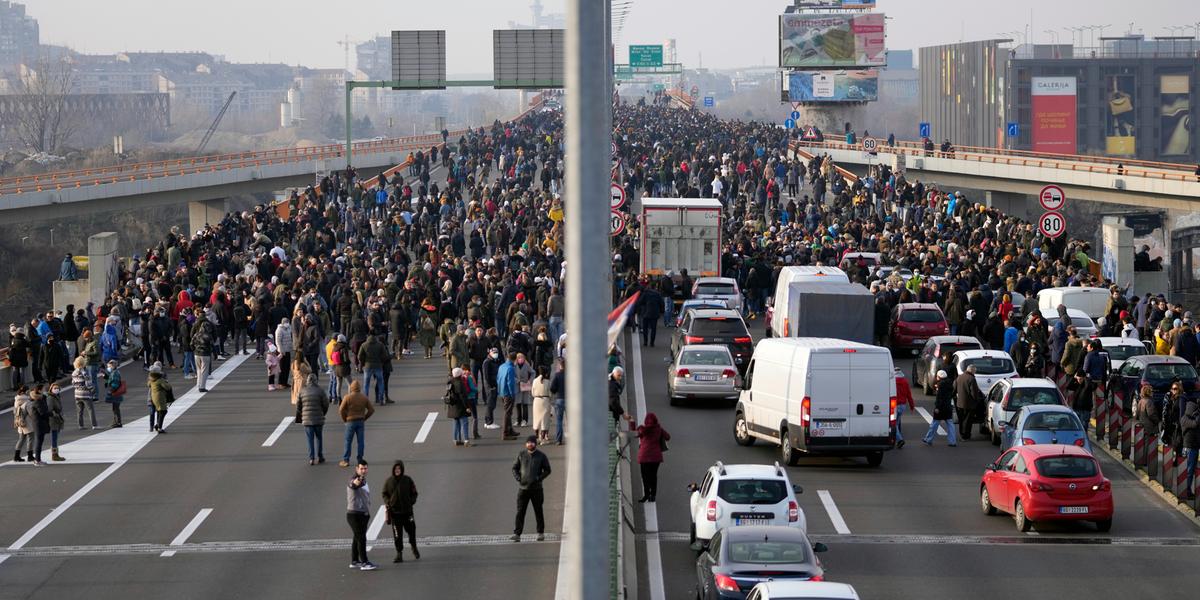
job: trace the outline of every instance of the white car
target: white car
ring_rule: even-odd
[[[955,370],[954,377],[963,374],[969,366],[976,366],[975,376],[977,384],[982,394],[986,396],[994,384],[1000,380],[1013,378],[1017,376],[1016,366],[1010,355],[1006,352],[995,350],[963,350],[954,354],[950,361]]]
[[[1124,364],[1125,360],[1134,356],[1145,355],[1149,353],[1145,345],[1138,339],[1122,337],[1098,337],[1102,347],[1109,355],[1110,366],[1112,371],[1118,370]]]
[[[742,294],[735,279],[723,277],[700,277],[694,281],[691,292],[694,299],[715,299],[725,301],[729,308],[741,314],[743,309]]]
[[[1074,325],[1080,338],[1085,340],[1092,337],[1096,337],[1098,331],[1095,323],[1086,313],[1079,309],[1067,308],[1067,315],[1071,321],[1068,325]],[[1060,319],[1057,312],[1049,312],[1043,311],[1042,313],[1047,325],[1048,329],[1052,331],[1057,323]]]
[[[807,532],[806,516],[793,495],[802,493],[801,487],[792,485],[785,470],[777,463],[773,465],[757,465],[753,464],[727,465],[718,462],[708,469],[702,483],[689,485],[691,517],[690,543],[706,547],[715,533],[727,527],[746,525],[778,525],[795,527]]]
[[[802,581],[784,581],[770,581],[757,584],[746,596],[746,600],[802,600],[809,599],[832,600],[859,600],[859,596],[854,588],[849,584],[830,582]]]
[[[1030,405],[1066,405],[1066,401],[1059,389],[1051,380],[1044,378],[1012,378],[999,381],[987,394],[987,418],[984,423],[988,430],[993,444],[998,446],[1001,441],[1001,431],[1022,407]]]

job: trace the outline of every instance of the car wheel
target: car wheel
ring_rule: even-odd
[[[743,446],[750,446],[754,444],[755,438],[748,433],[748,424],[745,418],[744,413],[739,411],[735,417],[734,430],[735,440],[738,445]]]
[[[1112,519],[1111,519],[1100,520],[1095,522],[1098,531],[1102,533],[1110,532],[1112,525]]]
[[[990,501],[990,495],[987,490],[986,485],[981,485],[980,500],[980,505],[984,514],[990,516],[997,514],[997,510]]]
[[[1027,532],[1031,530],[1033,524],[1031,520],[1028,519],[1024,511],[1024,508],[1020,501],[1021,500],[1016,500],[1014,510],[1014,519],[1017,529],[1021,532]]]
[[[781,461],[788,466],[794,466],[798,464],[799,460],[799,453],[794,450],[792,446],[790,436],[786,428],[780,431],[781,441],[780,445]]]
[[[883,458],[883,452],[879,451],[871,452],[866,455],[867,462],[870,467],[878,467],[882,464]]]
[[[696,542],[696,528],[694,523],[691,523],[689,531],[689,545],[694,545]]]

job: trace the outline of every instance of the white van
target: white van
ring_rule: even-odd
[[[865,456],[871,466],[881,465],[884,451],[894,448],[893,428],[897,401],[892,358],[889,349],[850,341],[828,338],[774,338],[759,342],[746,372],[735,415],[734,434],[738,445],[749,446],[758,438],[779,445],[782,463],[796,465],[801,453]]]
[[[777,307],[787,307],[792,306],[792,299],[789,294],[793,284],[803,282],[825,282],[850,284],[848,276],[841,268],[824,266],[788,266],[782,268],[778,276],[774,293],[768,312],[767,337],[771,337],[776,332],[786,332],[785,320],[789,314],[789,310],[777,310]]]
[[[1104,312],[1111,295],[1108,289],[1097,287],[1060,287],[1044,289],[1038,292],[1038,307],[1044,316],[1055,315],[1060,304],[1068,308],[1074,308],[1082,311],[1094,320],[1104,316]]]

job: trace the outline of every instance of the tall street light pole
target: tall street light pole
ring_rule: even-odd
[[[566,485],[567,515],[564,540],[568,566],[566,594],[570,600],[602,600],[609,595],[609,560],[607,449],[608,441],[606,363],[608,294],[596,292],[607,287],[609,233],[597,224],[608,223],[609,152],[612,129],[612,69],[609,63],[610,0],[568,0],[565,45],[565,84],[566,196],[566,323],[571,341],[567,345],[566,373],[568,414],[568,472],[572,474]]]

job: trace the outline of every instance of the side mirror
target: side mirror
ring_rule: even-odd
[[[823,553],[828,551],[828,547],[823,543],[818,542],[813,545],[813,551],[817,553]]]
[[[694,482],[688,484],[687,489],[690,492],[697,492],[699,489],[698,485]]]
[[[995,463],[991,463],[986,466],[986,469],[990,471],[994,471],[998,470],[998,465]]]
[[[803,487],[797,484],[793,484],[792,487],[794,493],[797,494],[803,494]]]

